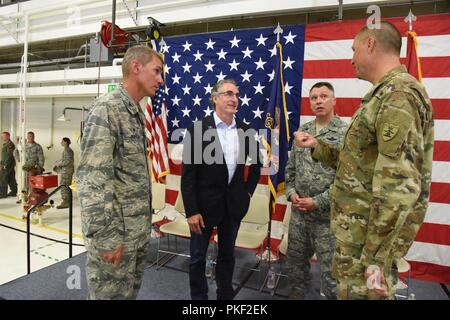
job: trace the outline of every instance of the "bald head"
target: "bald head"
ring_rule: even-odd
[[[358,33],[356,37],[357,39],[362,41],[366,39],[371,36],[375,38],[377,43],[378,43],[383,51],[393,54],[400,55],[401,45],[401,35],[397,28],[391,23],[386,21],[381,21],[379,29],[369,29],[368,26],[363,27]]]

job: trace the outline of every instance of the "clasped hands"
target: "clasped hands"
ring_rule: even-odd
[[[311,211],[317,209],[317,206],[313,198],[309,197],[302,198],[298,193],[295,193],[290,196],[290,199],[294,208],[303,213],[306,213]]]

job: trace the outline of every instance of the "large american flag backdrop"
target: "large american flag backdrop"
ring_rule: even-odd
[[[220,79],[233,78],[238,82],[241,94],[238,118],[256,128],[260,127],[264,119],[277,56],[274,47],[277,40],[274,28],[242,30],[165,38],[161,50],[165,53],[166,69],[166,104],[168,108],[168,126],[170,157],[170,173],[167,180],[167,203],[174,204],[179,190],[181,170],[181,141],[179,129],[183,129],[196,119],[200,120],[213,111],[208,102],[212,86]],[[435,118],[435,146],[430,203],[425,220],[406,258],[412,266],[413,277],[443,283],[450,283],[450,61],[450,35],[449,14],[419,16],[412,26],[418,37],[418,52],[421,62],[423,81],[433,103]],[[336,113],[348,122],[359,106],[361,98],[371,87],[370,83],[356,79],[351,62],[352,52],[351,47],[354,36],[366,22],[364,19],[299,26],[282,26],[284,32],[279,36],[283,49],[283,65],[284,85],[288,109],[290,131],[296,130],[300,124],[314,119],[308,100],[308,90],[316,81],[329,81],[335,86],[337,100]],[[272,237],[271,246],[275,249],[284,231],[282,222],[286,205],[286,198],[280,196],[272,222]],[[406,54],[406,32],[408,27],[403,18],[386,19],[395,24],[404,36],[401,56],[404,62]],[[267,176],[262,176],[257,191],[268,194]],[[177,131],[176,139],[171,135]]]

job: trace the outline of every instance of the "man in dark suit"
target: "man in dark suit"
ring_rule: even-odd
[[[212,88],[210,100],[215,110],[213,114],[195,123],[189,128],[184,141],[181,187],[184,205],[191,233],[190,248],[190,287],[192,299],[208,299],[208,287],[205,274],[205,259],[210,239],[213,229],[217,226],[218,238],[218,252],[216,268],[217,299],[233,300],[234,294],[232,279],[235,262],[234,247],[241,220],[245,215],[248,209],[251,197],[257,185],[260,176],[261,160],[257,143],[254,138],[256,132],[234,117],[237,110],[239,98],[239,91],[236,84],[233,80],[226,79],[220,81]],[[251,159],[247,179],[244,174],[246,161]]]

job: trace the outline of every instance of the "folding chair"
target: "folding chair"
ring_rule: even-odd
[[[166,202],[166,189],[165,184],[159,183],[154,182],[153,184],[152,182],[152,224],[156,224],[164,219],[163,215],[157,214],[162,211],[161,210],[165,208]]]
[[[156,264],[159,265],[159,252],[170,254],[170,258],[165,261],[165,262],[159,266],[163,266],[165,264],[175,256],[179,256],[190,257],[190,255],[178,253],[177,237],[190,238],[190,230],[185,215],[185,211],[181,193],[180,191],[179,193],[174,207],[178,214],[173,221],[167,223],[160,226],[159,231],[167,235],[168,245],[168,250],[160,250],[160,238],[158,238],[157,260]],[[175,251],[169,251],[170,247],[170,243],[169,239],[170,235],[175,236]]]

